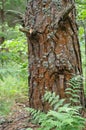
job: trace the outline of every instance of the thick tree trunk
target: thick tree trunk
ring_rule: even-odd
[[[47,103],[43,103],[42,100],[43,94],[44,96],[45,91],[49,91],[56,92],[56,94],[59,94],[61,98],[67,97],[66,96],[64,90],[68,87],[66,83],[73,75],[74,74],[82,74],[81,63],[80,49],[77,34],[77,28],[75,18],[75,10],[74,3],[70,0],[60,0],[56,1],[48,0],[33,0],[28,4],[27,9],[25,21],[25,25],[26,29],[24,30],[27,34],[28,42],[29,62],[29,85],[30,89],[29,93],[30,93],[29,97],[30,101],[30,107],[31,107],[42,110],[48,110],[49,106]],[[81,102],[84,106],[83,89],[84,88],[81,88],[81,92],[80,99],[81,97]]]

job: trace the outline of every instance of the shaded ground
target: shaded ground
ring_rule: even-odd
[[[29,107],[28,106],[25,102],[25,104],[19,103],[15,103],[15,104],[12,108],[12,113],[8,116],[6,118],[2,117],[0,117],[0,130],[27,130],[27,128],[33,128],[31,129],[36,130],[37,129],[37,125],[35,125],[31,123],[31,119],[29,114],[30,113],[26,111],[25,108],[25,107]]]
[[[27,130],[27,128],[32,128],[33,130],[37,130],[38,126],[31,123],[31,118],[29,112],[27,112],[25,108],[28,107],[28,103],[15,103],[15,104],[12,108],[12,113],[10,113],[10,115],[5,118],[4,117],[0,117],[0,130]],[[86,117],[86,113],[84,113],[85,118]],[[86,126],[85,129],[83,130],[86,130]]]

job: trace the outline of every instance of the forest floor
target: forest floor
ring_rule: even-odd
[[[18,103],[18,102],[13,105],[15,106],[12,106],[11,111],[11,113],[6,117],[0,117],[0,130],[30,130],[31,127],[32,129],[33,130],[37,130],[38,126],[36,125],[31,123],[31,118],[29,112],[25,109],[29,107],[27,106],[29,106],[27,102],[25,103]],[[85,129],[83,130],[86,130],[86,126]],[[86,117],[86,112],[85,115]]]
[[[15,103],[13,107],[10,109],[12,109],[10,114],[6,117],[1,116],[0,119],[0,130],[27,130],[27,128],[32,128],[33,130],[37,130],[38,126],[31,123],[31,118],[29,112],[24,108],[28,107],[28,103]]]

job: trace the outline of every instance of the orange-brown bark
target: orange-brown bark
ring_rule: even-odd
[[[28,40],[29,58],[29,72],[30,74],[29,79],[30,83],[29,85],[30,89],[29,93],[30,93],[29,97],[30,101],[30,107],[43,110],[48,110],[49,106],[47,103],[43,103],[42,98],[45,92],[49,90],[53,92],[54,91],[55,91],[57,95],[58,93],[62,99],[66,96],[64,92],[67,86],[66,83],[73,75],[74,74],[82,74],[81,63],[80,49],[77,34],[77,28],[75,18],[75,12],[74,5],[71,0],[71,2],[69,2],[64,0],[62,1],[60,0],[59,3],[51,0],[48,0],[44,2],[44,0],[32,0],[28,5],[26,14],[25,23],[25,28],[29,27],[30,28],[26,30]],[[84,103],[83,99],[83,95],[82,94],[81,100],[82,104]],[[83,88],[81,88],[82,93],[83,93]]]

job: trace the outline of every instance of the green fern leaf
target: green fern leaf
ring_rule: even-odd
[[[59,100],[59,101],[56,105],[55,103],[54,110],[56,110],[61,106],[63,106],[63,104],[65,100],[66,99],[63,99]]]

